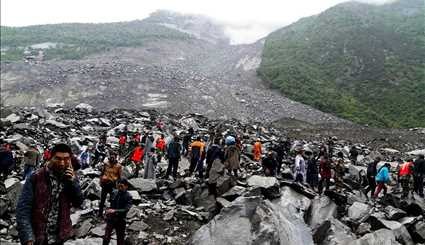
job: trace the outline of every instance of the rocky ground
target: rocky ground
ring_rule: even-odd
[[[160,162],[155,181],[138,178],[130,178],[130,191],[134,200],[134,205],[128,214],[127,239],[130,244],[330,244],[362,245],[367,244],[419,244],[425,242],[425,201],[415,194],[414,198],[402,199],[400,191],[395,184],[395,173],[396,163],[391,162],[392,157],[405,157],[418,152],[425,152],[424,129],[408,130],[384,130],[354,127],[350,124],[324,125],[311,125],[290,120],[276,122],[272,124],[258,124],[229,119],[213,119],[197,114],[168,114],[151,110],[140,111],[119,109],[108,111],[98,111],[87,105],[82,104],[76,107],[53,106],[46,108],[2,108],[0,138],[14,145],[18,160],[30,144],[36,143],[39,147],[61,141],[69,142],[76,153],[84,145],[93,145],[100,134],[107,133],[107,141],[111,148],[117,147],[118,134],[126,124],[130,132],[152,126],[156,135],[160,133],[155,127],[156,120],[160,119],[164,122],[167,136],[173,130],[180,132],[193,126],[198,134],[209,135],[214,132],[224,135],[231,132],[242,136],[245,150],[241,158],[242,166],[240,179],[224,175],[218,181],[218,198],[209,195],[206,184],[193,177],[182,177],[174,181],[162,179],[167,162]],[[285,159],[281,177],[263,177],[260,165],[251,160],[250,146],[256,137],[258,131],[265,149],[280,138],[289,136],[294,143],[314,150],[330,136],[337,136],[335,143],[335,152],[342,151],[347,158],[350,141],[362,151],[355,166],[347,159],[344,181],[346,186],[342,192],[337,192],[332,188],[321,196],[309,188],[292,182],[292,157]],[[104,233],[104,223],[95,217],[100,197],[99,172],[97,168],[88,168],[77,172],[86,198],[82,209],[73,210],[72,219],[76,235],[66,244],[99,244]],[[16,202],[23,184],[21,177],[22,165],[17,168],[0,188],[0,244],[17,244],[15,210]],[[368,162],[380,154],[384,160],[391,163],[393,178],[389,193],[372,203],[361,191],[357,178]],[[188,165],[187,159],[183,158],[179,170],[180,176],[184,175]],[[129,177],[132,167],[127,165],[123,174]]]

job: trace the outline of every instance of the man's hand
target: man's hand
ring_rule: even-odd
[[[117,211],[114,209],[107,209],[106,212],[106,214],[113,214]]]
[[[29,245],[33,245],[35,243],[31,240],[29,241],[28,241],[24,244]]]
[[[65,171],[65,175],[64,173],[65,179],[73,181],[75,177],[74,171],[71,164],[70,164],[68,168]]]

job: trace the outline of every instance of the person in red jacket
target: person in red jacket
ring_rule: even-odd
[[[155,147],[157,151],[158,161],[159,162],[160,162],[162,157],[164,154],[166,146],[165,138],[164,134],[161,134],[160,138],[157,139]]]
[[[122,132],[119,138],[119,153],[121,157],[124,153],[124,151],[126,146],[127,138],[127,134],[123,132],[123,134]]]
[[[144,150],[142,146],[138,143],[136,141],[136,146],[133,151],[131,158],[131,160],[136,166],[135,170],[133,174],[136,177],[138,177],[139,169],[140,171],[140,166],[142,163],[143,156],[144,154]]]
[[[408,159],[407,162],[403,163],[400,168],[399,172],[399,176],[401,184],[403,190],[402,199],[408,197],[409,191],[410,190],[409,186],[412,179],[413,173],[413,169],[414,165],[413,163],[413,159]]]
[[[323,188],[323,182],[325,182],[326,186],[326,190],[329,190],[330,180],[332,175],[331,170],[331,163],[328,156],[327,155],[323,155],[320,160],[320,163],[319,170],[321,178],[319,182],[319,188],[318,186],[319,194],[323,193],[322,192]]]

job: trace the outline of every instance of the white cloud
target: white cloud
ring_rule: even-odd
[[[146,18],[152,12],[159,9],[166,9],[184,13],[199,14],[206,15],[226,24],[226,31],[231,35],[233,42],[250,42],[262,37],[273,30],[298,20],[299,18],[316,14],[330,7],[347,0],[265,0],[257,1],[235,0],[121,0],[74,0],[70,1],[60,0],[1,0],[1,25],[12,26],[20,26],[72,22],[96,23],[101,22],[127,21]],[[382,3],[390,0],[360,0],[377,3]]]

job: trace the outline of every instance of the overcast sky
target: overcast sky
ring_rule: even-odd
[[[30,25],[75,22],[91,23],[125,21],[145,18],[152,12],[159,9],[164,9],[184,13],[189,13],[206,15],[226,25],[226,32],[231,36],[233,43],[249,43],[263,37],[272,31],[296,21],[300,18],[317,14],[332,6],[348,0],[228,0],[65,0],[1,0],[1,25],[10,26],[25,26]],[[380,4],[390,0],[361,0]]]

